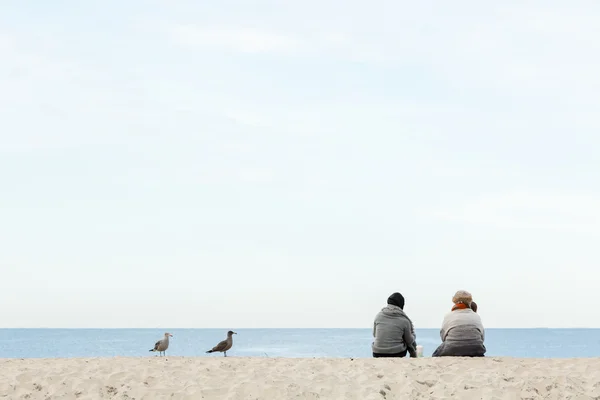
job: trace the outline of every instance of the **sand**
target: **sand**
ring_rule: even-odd
[[[600,359],[522,359],[500,358],[470,359],[449,358],[441,359],[297,359],[214,357],[189,358],[185,357],[151,357],[140,358],[46,359],[0,359],[0,399],[263,399],[466,399],[600,399]]]

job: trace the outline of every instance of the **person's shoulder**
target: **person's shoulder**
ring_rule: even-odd
[[[479,313],[473,312],[472,311],[473,317],[471,317],[481,322],[482,320],[482,319]]]
[[[473,314],[474,315],[478,315],[472,309],[468,308],[464,309],[460,309],[449,312],[449,314],[464,314],[469,315]]]
[[[464,320],[465,318],[470,319],[472,315],[478,316],[476,315],[478,314],[474,313],[471,309],[459,309],[461,310],[456,310],[448,312],[445,314],[444,321]]]
[[[410,316],[406,313],[404,312],[402,316],[403,318],[410,321],[411,320]]]
[[[411,323],[412,321],[408,315],[409,314],[404,313],[399,316],[401,320],[408,322],[406,323]]]
[[[464,318],[466,318],[470,321],[479,322],[481,322],[481,318],[479,314],[470,309],[466,309],[464,310],[460,310],[460,313],[464,315],[463,319]]]

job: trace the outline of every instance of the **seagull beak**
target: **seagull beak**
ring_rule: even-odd
[[[235,332],[233,333],[237,335],[237,333]]]
[[[168,335],[171,337],[173,337],[173,335],[171,334]]]

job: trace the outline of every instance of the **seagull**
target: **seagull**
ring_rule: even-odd
[[[159,355],[163,355],[160,353],[165,353],[169,346],[169,337],[173,337],[173,335],[169,333],[164,333],[164,338],[160,340],[155,343],[154,348],[149,350],[150,352],[154,352],[158,351]]]
[[[205,353],[222,352],[223,352],[225,357],[227,357],[226,352],[231,349],[233,345],[233,341],[232,336],[237,333],[232,331],[228,331],[227,335],[227,339],[222,341],[210,350]]]

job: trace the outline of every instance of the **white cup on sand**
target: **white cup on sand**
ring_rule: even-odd
[[[417,345],[416,348],[416,353],[418,358],[423,357],[423,346],[421,345]]]

